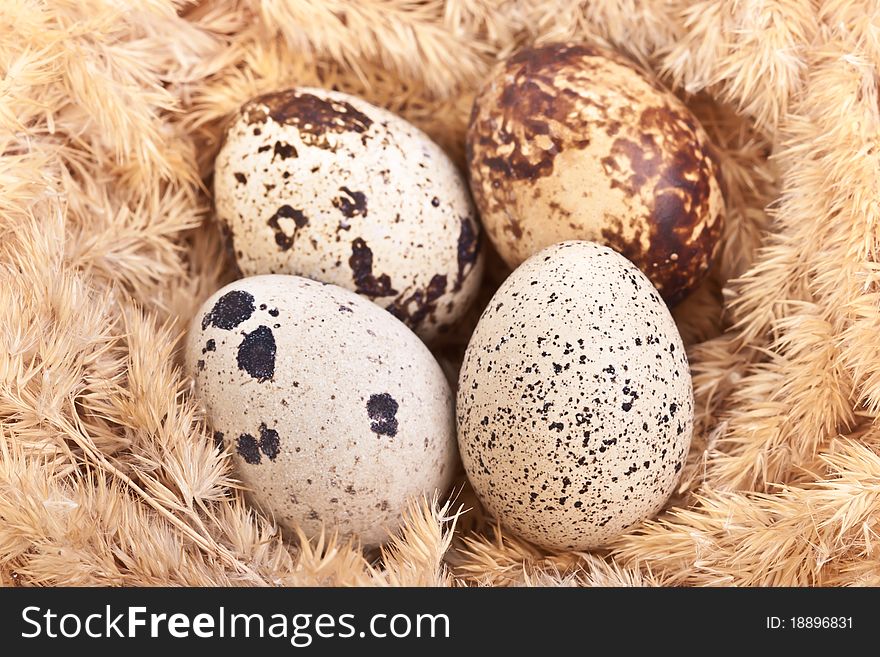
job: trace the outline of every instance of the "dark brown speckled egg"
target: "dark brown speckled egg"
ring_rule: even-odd
[[[678,302],[696,287],[708,270],[717,249],[722,226],[724,203],[716,166],[703,128],[683,103],[620,56],[609,51],[583,44],[556,44],[524,49],[500,64],[475,100],[467,137],[467,153],[471,187],[486,231],[505,261],[514,267],[545,246],[569,239],[591,240],[610,246],[638,265],[670,304]]]
[[[659,511],[676,486],[691,440],[694,414],[691,378],[683,344],[666,304],[640,270],[612,249],[594,243],[573,241],[551,246],[528,259],[503,283],[484,312],[468,346],[459,378],[457,409],[459,450],[470,482],[486,508],[510,530],[549,549],[582,550],[599,546]]]
[[[315,88],[295,88],[259,96],[244,105],[230,124],[215,164],[214,192],[217,217],[226,228],[239,267],[245,275],[290,274],[305,276],[352,290],[387,309],[429,343],[446,333],[464,316],[479,288],[483,267],[479,224],[465,179],[444,151],[420,130],[397,115],[348,94]]]

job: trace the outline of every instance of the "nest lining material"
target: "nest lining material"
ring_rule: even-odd
[[[593,1],[441,0],[216,0],[199,3],[153,0],[130,10],[111,0],[6,3],[0,12],[0,337],[0,585],[45,585],[835,585],[880,584],[880,432],[874,422],[880,410],[880,143],[878,99],[880,3],[854,0],[599,0]],[[262,92],[297,84],[340,88],[389,108],[425,130],[461,163],[464,128],[475,89],[494,61],[526,42],[588,38],[605,42],[649,66],[687,100],[716,142],[729,206],[722,253],[709,281],[675,312],[691,358],[698,414],[695,439],[680,489],[666,512],[595,554],[546,554],[496,528],[465,489],[454,504],[414,503],[402,532],[376,559],[332,538],[285,544],[270,521],[244,506],[225,456],[217,452],[177,361],[180,337],[199,303],[230,278],[205,189],[225,119],[245,100]]]

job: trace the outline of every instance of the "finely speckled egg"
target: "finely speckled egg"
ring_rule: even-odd
[[[374,304],[348,290],[296,276],[268,275],[241,279],[221,289],[207,300],[193,321],[186,343],[186,362],[217,442],[229,449],[238,474],[254,504],[276,518],[283,529],[298,526],[312,536],[323,526],[344,536],[354,534],[367,546],[379,544],[398,527],[408,499],[447,490],[457,463],[452,393],[442,370],[420,339],[399,321]]]
[[[514,267],[545,246],[574,238],[607,244],[636,264],[646,274],[670,305],[676,303],[696,287],[709,268],[718,246],[725,208],[717,168],[705,133],[693,115],[682,102],[617,54],[588,45],[555,44],[521,50],[497,68],[475,100],[467,136],[467,153],[471,187],[487,233],[506,262]]]
[[[693,418],[692,385],[683,345],[667,306],[639,269],[613,250],[595,243],[571,241],[546,248],[522,264],[500,288],[481,317],[466,352],[459,380],[457,407],[459,451],[469,478],[482,503],[508,528],[523,537],[550,549],[582,550],[598,546],[657,512],[669,497],[677,481],[691,441]]]
[[[450,158],[427,135],[403,119],[352,95],[313,88],[297,88],[261,96],[245,104],[231,123],[215,164],[214,195],[217,216],[229,238],[239,267],[245,275],[280,273],[304,276],[350,289],[386,308],[427,341],[434,341],[463,316],[478,290],[483,267],[479,227],[466,182]]]

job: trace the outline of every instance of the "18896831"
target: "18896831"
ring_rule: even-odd
[[[777,616],[766,616],[766,628],[776,630],[794,629],[795,630],[828,630],[853,629],[853,618],[850,616],[792,616],[784,618]]]

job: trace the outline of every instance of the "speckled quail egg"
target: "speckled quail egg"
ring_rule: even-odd
[[[570,241],[546,248],[526,261],[504,282],[481,317],[466,352],[459,380],[457,407],[459,449],[468,477],[484,505],[511,531],[549,549],[583,550],[598,546],[657,512],[669,497],[677,481],[691,441],[693,421],[692,385],[683,345],[667,306],[640,270],[612,249],[590,242]]]
[[[214,197],[217,216],[230,239],[240,270],[246,275],[279,273],[300,275],[348,288],[383,306],[429,342],[446,332],[466,311],[478,289],[483,267],[480,245],[480,230],[465,179],[444,151],[419,129],[388,111],[344,93],[311,88],[296,88],[260,96],[245,104],[230,125],[215,164]]]
[[[716,165],[704,130],[684,104],[618,54],[584,44],[553,44],[521,50],[497,68],[475,100],[467,136],[467,154],[471,187],[487,233],[508,265],[515,266],[542,248],[564,240],[579,239],[603,243],[621,253],[642,269],[669,304],[677,303],[700,283],[717,251],[724,212],[724,203]]]
[[[377,545],[398,527],[407,502],[414,497],[446,491],[457,464],[452,393],[443,372],[422,341],[403,324],[376,305],[348,290],[286,274],[245,278],[224,287],[207,300],[194,319],[186,342],[186,362],[218,442],[230,450],[239,479],[249,490],[250,500],[289,530],[297,525],[312,536],[323,526],[344,536],[357,535],[365,546]]]

